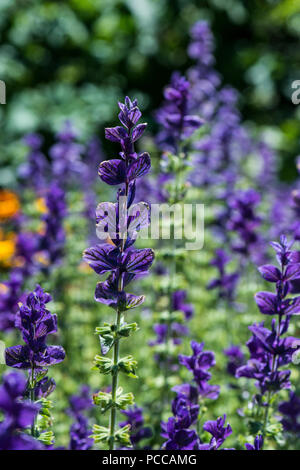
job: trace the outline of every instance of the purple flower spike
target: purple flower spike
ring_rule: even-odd
[[[82,257],[99,276],[108,273],[106,280],[98,283],[95,292],[95,300],[116,310],[116,321],[111,324],[106,323],[104,327],[99,328],[100,347],[102,356],[95,356],[95,366],[102,373],[112,375],[112,384],[111,393],[102,393],[108,400],[109,405],[103,405],[103,401],[100,397],[95,395],[94,402],[102,408],[102,412],[109,410],[111,414],[110,425],[104,432],[99,434],[99,427],[95,426],[93,436],[98,442],[102,441],[106,443],[110,450],[114,450],[117,441],[126,448],[131,444],[135,444],[147,434],[140,421],[141,417],[138,409],[123,412],[128,418],[128,422],[120,423],[122,430],[116,430],[116,410],[125,408],[134,402],[132,394],[118,396],[122,391],[117,385],[118,373],[122,372],[131,377],[135,377],[135,362],[131,356],[126,357],[126,363],[119,359],[119,341],[133,333],[137,327],[136,323],[126,324],[121,314],[141,305],[145,299],[144,295],[137,296],[125,291],[126,286],[138,276],[147,274],[154,260],[154,253],[152,249],[135,249],[133,246],[139,232],[150,224],[150,213],[149,206],[145,203],[134,204],[137,180],[148,173],[151,167],[151,161],[148,153],[137,154],[134,147],[135,143],[142,135],[147,127],[145,123],[138,124],[141,114],[136,100],[131,101],[127,96],[124,103],[119,103],[120,112],[118,116],[122,125],[105,129],[105,137],[113,143],[117,143],[122,147],[118,158],[102,162],[99,167],[98,173],[101,180],[112,186],[122,186],[117,190],[117,203],[104,202],[98,205],[96,212],[97,227],[96,232],[102,242],[85,250]],[[107,360],[106,356],[113,348],[113,358],[108,369],[103,366],[102,362]],[[132,426],[131,442],[128,430]],[[117,398],[123,403],[121,407],[118,403]],[[79,430],[78,435],[85,434]]]
[[[194,430],[185,429],[181,428],[177,428],[175,418],[171,417],[167,423],[162,423],[162,436],[168,440],[164,443],[163,448],[166,450],[195,450],[199,449],[199,438],[197,434]]]
[[[291,388],[290,376],[292,371],[281,368],[291,363],[295,354],[300,350],[300,339],[286,335],[292,316],[300,313],[300,297],[289,298],[290,284],[291,279],[297,279],[299,272],[299,258],[291,249],[292,245],[285,236],[281,236],[279,242],[272,242],[271,245],[275,251],[279,267],[268,265],[260,266],[259,271],[264,279],[276,287],[275,293],[266,291],[257,293],[255,299],[260,312],[264,315],[272,316],[271,329],[265,327],[264,323],[253,325],[249,328],[253,335],[247,343],[250,353],[250,358],[247,363],[236,370],[236,377],[246,377],[254,380],[257,387],[260,391],[262,398],[267,395],[267,399],[262,404],[265,411],[266,407],[270,408],[273,396],[282,390]],[[246,444],[246,450],[261,450],[266,434],[267,419],[262,429],[262,435],[255,438],[254,445]],[[297,407],[297,401],[293,395],[291,397]],[[286,404],[280,404],[281,410],[285,408]]]
[[[295,433],[298,437],[300,434],[300,398],[294,392],[290,392],[289,400],[279,404],[278,408],[280,412],[283,416],[281,422],[285,431]]]
[[[45,305],[51,300],[51,296],[43,291],[41,287],[37,285],[35,291],[29,294],[27,297],[25,305],[21,305],[16,320],[16,326],[20,329],[25,345],[14,346],[6,348],[5,353],[6,364],[11,367],[22,369],[29,369],[34,368],[34,370],[49,366],[63,361],[65,357],[65,352],[61,346],[46,346],[46,340],[48,335],[57,332],[57,319],[56,315],[52,315]]]
[[[232,429],[230,425],[225,426],[226,416],[225,414],[223,417],[219,417],[216,421],[208,421],[203,425],[203,429],[211,434],[212,438],[210,442],[210,450],[217,450],[224,442],[228,436],[232,434]]]
[[[132,445],[134,449],[138,449],[138,444],[143,440],[152,437],[152,432],[150,428],[145,426],[144,425],[143,409],[135,406],[127,410],[121,412],[127,419],[119,424],[120,428],[130,424],[131,434],[130,439]]]
[[[211,261],[211,265],[215,266],[218,269],[219,277],[212,280],[208,283],[207,288],[209,290],[213,289],[217,289],[218,293],[219,299],[224,299],[231,303],[232,303],[235,297],[236,289],[239,278],[239,272],[229,273],[231,274],[226,273],[226,266],[230,259],[230,258],[225,251],[221,249],[217,249],[215,254],[215,258]]]
[[[214,355],[209,351],[204,351],[204,344],[191,341],[191,345],[193,352],[193,356],[179,356],[179,362],[193,372],[195,382],[197,386],[191,385],[187,383],[175,386],[172,390],[178,394],[172,403],[172,408],[173,416],[166,422],[161,422],[162,436],[167,439],[163,446],[164,449],[171,450],[217,450],[232,432],[230,425],[225,426],[226,414],[222,419],[221,417],[214,421],[207,421],[202,428],[213,435],[209,444],[202,443],[198,435],[191,427],[197,423],[200,406],[205,398],[214,400],[218,398],[219,392],[219,386],[210,386],[207,382],[212,376],[206,371],[215,364]]]
[[[31,133],[25,136],[24,143],[28,146],[30,150],[27,159],[26,163],[20,166],[19,173],[23,181],[26,186],[33,185],[35,190],[40,191],[45,187],[46,183],[46,177],[49,170],[49,165],[47,161],[46,156],[42,153],[41,149],[43,142],[43,138],[38,134]]]
[[[70,439],[69,450],[88,450],[93,446],[93,441],[90,437],[90,431],[89,427],[88,418],[84,414],[84,412],[90,409],[93,405],[91,397],[91,392],[89,386],[83,385],[81,389],[79,394],[71,396],[69,400],[70,404],[70,409],[67,410],[68,414],[73,417],[74,421],[70,429]]]
[[[184,77],[177,73],[174,73],[171,79],[170,85],[165,89],[164,93],[165,101],[157,113],[157,121],[162,125],[163,129],[158,136],[158,143],[162,150],[177,153],[179,142],[191,136],[196,129],[200,128],[203,124],[203,120],[198,117],[199,116],[189,114],[189,108],[188,104],[190,84]]]
[[[173,310],[183,311],[186,320],[189,320],[193,315],[194,309],[193,305],[189,304],[186,304],[185,302],[187,295],[186,291],[182,290],[176,290],[172,295]]]
[[[179,362],[183,365],[189,370],[193,373],[194,379],[198,387],[198,392],[200,396],[209,398],[214,400],[218,398],[219,394],[219,386],[213,386],[207,383],[211,379],[211,375],[207,370],[215,365],[215,358],[213,352],[209,351],[203,351],[204,343],[198,343],[192,340],[191,345],[193,351],[193,355],[189,356],[179,355]]]

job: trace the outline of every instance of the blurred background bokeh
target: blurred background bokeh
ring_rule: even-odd
[[[272,144],[282,152],[281,176],[290,181],[295,175],[293,160],[299,149],[300,132],[298,122],[300,108],[291,103],[291,83],[299,78],[300,62],[298,51],[300,31],[300,0],[253,0],[247,3],[236,0],[67,0],[60,1],[25,0],[0,0],[0,78],[7,84],[7,105],[0,108],[1,136],[1,185],[14,185],[15,166],[24,158],[20,139],[26,132],[39,131],[46,137],[45,146],[50,145],[52,132],[58,129],[65,118],[71,118],[84,139],[97,133],[102,137],[102,126],[115,119],[115,102],[126,94],[138,97],[149,121],[162,99],[162,90],[175,69],[185,71],[190,64],[186,51],[190,26],[198,19],[206,19],[210,21],[216,42],[216,68],[224,78],[224,82],[237,88],[240,93],[240,106],[245,120],[267,129]]]

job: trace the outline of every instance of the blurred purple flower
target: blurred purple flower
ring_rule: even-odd
[[[120,423],[119,422],[119,427],[123,427],[130,424],[131,435],[130,433],[130,440],[134,449],[136,449],[138,444],[144,439],[150,438],[152,436],[152,432],[150,428],[144,426],[143,409],[136,406],[120,412],[126,417],[126,420]]]
[[[40,406],[27,401],[22,400],[26,390],[26,380],[22,373],[11,372],[3,376],[3,382],[0,388],[0,408],[4,415],[4,419],[0,424],[0,450],[42,450],[43,446],[41,443],[25,433],[21,433],[20,430],[24,431],[32,425],[38,413]]]
[[[224,354],[229,358],[227,365],[227,371],[230,375],[235,376],[236,371],[239,367],[243,365],[245,360],[244,355],[240,347],[240,346],[231,345],[230,347],[224,350]]]

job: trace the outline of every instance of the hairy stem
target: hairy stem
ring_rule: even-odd
[[[31,368],[30,381],[30,400],[33,404],[35,402],[35,398],[34,381],[34,367],[33,364]],[[35,436],[35,417],[34,419],[31,428],[31,434],[34,438]]]
[[[121,318],[121,313],[118,309],[117,311],[115,323],[115,332],[116,338],[114,343],[113,356],[113,362],[112,387],[112,399],[113,405],[111,409],[110,420],[110,431],[109,446],[109,450],[114,450],[115,439],[116,415],[116,408],[115,404],[117,387],[118,387],[118,373],[119,351],[119,345],[120,339],[118,334],[120,326]],[[123,274],[119,273],[118,287],[118,291],[122,292],[124,287]],[[123,253],[125,245],[126,239],[126,234],[122,233],[121,236],[122,240],[121,247],[121,253]],[[128,184],[127,182],[125,187],[126,207],[126,226],[127,224],[127,208],[128,188]]]
[[[114,344],[113,357],[113,361],[114,367],[112,377],[112,399],[113,405],[111,409],[110,420],[110,433],[109,446],[109,450],[114,450],[114,446],[115,440],[114,438],[116,421],[116,408],[115,406],[116,394],[118,383],[118,373],[117,366],[119,359],[119,338],[117,337]],[[116,333],[119,331],[121,317],[121,313],[118,309],[115,323],[116,329]]]

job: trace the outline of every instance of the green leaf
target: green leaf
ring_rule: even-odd
[[[120,386],[116,392],[116,399],[114,403],[112,399],[112,394],[100,391],[96,394],[93,395],[93,400],[96,406],[100,406],[102,413],[106,412],[109,408],[115,407],[119,409],[126,409],[126,407],[134,404],[134,395],[130,392],[123,395],[123,390]]]
[[[116,395],[116,404],[119,409],[125,409],[128,407],[126,406],[130,406],[134,405],[134,396],[131,392],[124,394],[123,395],[123,390],[120,386],[117,390]]]
[[[120,328],[118,334],[122,337],[129,337],[131,334],[139,329],[137,323],[130,323],[132,324],[123,323]]]
[[[127,447],[131,447],[130,435],[129,433],[130,429],[130,425],[127,425],[122,428],[116,431],[114,436],[115,440],[119,442],[122,445]]]
[[[92,368],[92,370],[98,370],[105,375],[106,375],[112,372],[113,366],[113,361],[109,358],[104,357],[102,356],[96,355],[94,359],[94,365]]]
[[[96,327],[95,332],[95,334],[104,335],[110,334],[112,330],[112,325],[107,323],[104,323],[104,326]]]
[[[50,445],[54,444],[55,440],[54,435],[52,431],[48,431],[40,434],[37,438],[40,441],[44,444],[46,445]]]
[[[110,393],[103,392],[99,391],[98,393],[93,395],[93,400],[95,405],[100,406],[102,414],[103,413],[105,412],[113,406],[112,398],[112,394]]]
[[[52,401],[48,399],[42,398],[36,402],[42,405],[41,406],[37,418],[37,426],[39,431],[45,431],[50,427],[52,426],[53,422],[53,418],[51,412],[51,410],[53,407]]]
[[[93,433],[90,437],[94,439],[95,443],[105,442],[108,441],[109,437],[110,430],[107,428],[102,426],[96,425],[94,425],[93,428]]]
[[[129,356],[124,357],[119,360],[118,365],[119,370],[126,374],[128,376],[132,378],[138,378],[137,374],[136,376],[135,374],[135,370],[137,366],[137,361],[131,355],[127,355]]]

